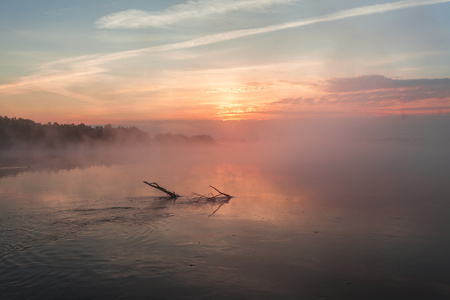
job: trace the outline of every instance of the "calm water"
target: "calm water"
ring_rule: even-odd
[[[289,148],[240,146],[185,150],[173,148],[128,155],[132,159],[115,163],[41,163],[25,169],[0,169],[0,299],[341,299],[449,299],[450,295],[450,183],[449,145],[360,144],[331,148],[295,146]],[[196,201],[191,192],[203,194],[213,192],[209,184],[235,197],[214,212],[220,203]],[[184,196],[175,201],[163,198],[164,194],[142,183],[142,180],[153,181]]]

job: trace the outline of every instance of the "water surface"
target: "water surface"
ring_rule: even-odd
[[[154,150],[141,152],[117,163],[52,164],[0,170],[0,299],[6,299],[350,299],[444,299],[450,296],[450,281],[448,276],[450,245],[449,228],[450,198],[448,145],[411,145],[375,143],[357,143],[351,146],[329,149],[299,145],[286,148],[235,145],[223,147]],[[209,184],[235,197],[226,203],[198,200],[192,193],[206,194],[213,191]],[[163,193],[143,184],[142,180],[153,181],[184,196],[174,200],[165,198]]]

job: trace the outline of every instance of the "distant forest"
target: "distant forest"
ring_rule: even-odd
[[[135,127],[113,127],[112,125],[100,126],[90,126],[83,124],[76,125],[74,124],[62,124],[54,123],[40,124],[28,119],[0,117],[0,149],[7,149],[15,147],[32,146],[50,148],[56,148],[65,147],[76,144],[85,144],[89,145],[102,144],[111,144],[137,142],[145,142],[150,139],[147,133]]]
[[[112,145],[144,144],[153,142],[165,144],[193,143],[214,144],[215,142],[213,138],[206,135],[202,135],[190,137],[178,134],[159,134],[152,139],[147,133],[135,127],[127,127],[107,125],[103,126],[91,126],[83,124],[63,124],[53,123],[41,124],[28,119],[4,117],[0,116],[0,150],[5,150],[19,148],[40,148],[55,149],[71,147],[77,145],[98,146],[103,145],[107,146]]]

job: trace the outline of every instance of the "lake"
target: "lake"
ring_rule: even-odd
[[[450,183],[450,148],[448,144],[379,142],[291,145],[230,144],[214,147],[163,147],[87,155],[82,152],[65,156],[70,160],[35,161],[29,165],[3,165],[0,171],[0,299],[450,299]],[[209,185],[233,196],[229,201],[208,201],[198,195],[217,194]],[[164,193],[144,184],[143,180],[153,182],[183,196],[175,200],[166,198]]]

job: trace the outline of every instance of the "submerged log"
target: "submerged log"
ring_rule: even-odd
[[[171,192],[160,186],[155,182],[149,183],[146,181],[142,181],[146,184],[167,194],[171,198],[175,199],[179,197],[181,196],[175,193],[176,192]]]

